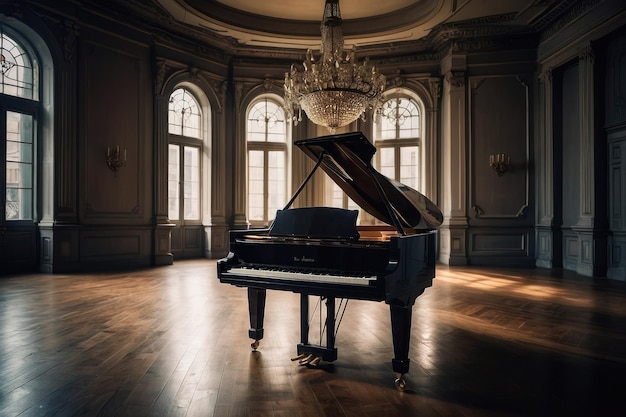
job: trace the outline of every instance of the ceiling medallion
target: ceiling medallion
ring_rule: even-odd
[[[338,128],[348,125],[360,117],[364,120],[366,110],[371,109],[377,111],[383,103],[382,95],[386,82],[385,76],[379,73],[374,66],[370,66],[367,57],[361,65],[355,61],[354,50],[344,53],[344,42],[339,5],[339,0],[326,0],[321,27],[321,55],[316,62],[311,49],[307,50],[305,61],[300,66],[292,65],[290,71],[285,74],[284,92],[285,106],[289,117],[296,126],[302,119],[301,110],[305,112],[308,118],[316,124],[326,126],[332,134]]]

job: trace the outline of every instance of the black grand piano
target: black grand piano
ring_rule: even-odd
[[[316,366],[320,361],[336,361],[335,332],[336,319],[335,299],[353,299],[383,301],[390,306],[394,356],[391,365],[397,377],[395,383],[399,390],[405,390],[404,374],[410,369],[408,357],[412,310],[416,298],[430,286],[435,275],[436,233],[434,229],[442,223],[443,217],[438,207],[418,191],[382,175],[370,164],[376,149],[361,132],[353,132],[296,141],[296,145],[317,164],[283,210],[279,210],[270,228],[230,231],[230,253],[216,264],[220,282],[248,288],[250,322],[249,337],[254,340],[252,348],[257,349],[262,338],[266,289],[289,291],[301,294],[301,342],[296,346],[299,363]],[[355,203],[385,224],[369,226],[357,226],[358,211],[327,207],[290,208],[293,202],[319,167],[336,182]],[[309,295],[320,296],[326,303],[326,345],[309,343]]]

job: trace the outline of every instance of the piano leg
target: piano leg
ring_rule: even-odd
[[[308,338],[309,334],[309,298],[308,294],[304,294],[300,293],[300,313],[301,335],[301,343],[306,346],[309,342]]]
[[[250,324],[249,337],[255,341],[251,345],[252,349],[255,350],[259,347],[259,342],[263,337],[263,329],[264,315],[266,296],[266,290],[256,288],[248,287],[248,301]]]
[[[392,367],[397,376],[395,383],[398,390],[405,391],[406,385],[403,377],[409,370],[409,365],[410,361],[408,357],[411,326],[412,306],[395,305],[391,304],[390,306],[394,355],[392,362]]]

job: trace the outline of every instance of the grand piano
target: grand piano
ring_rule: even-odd
[[[412,311],[416,298],[431,286],[435,273],[436,245],[436,227],[442,223],[443,217],[438,207],[418,191],[384,176],[373,167],[371,161],[376,149],[360,131],[295,141],[295,145],[316,162],[315,166],[283,210],[279,210],[270,228],[230,231],[230,249],[228,255],[216,263],[220,282],[247,288],[250,322],[249,337],[254,340],[251,347],[256,350],[263,335],[264,313],[267,289],[300,293],[301,342],[297,345],[297,356],[293,359],[308,366],[316,366],[322,361],[332,362],[338,358],[335,345],[336,299],[383,301],[390,306],[391,324],[394,354],[392,368],[396,375],[395,384],[398,391],[406,388],[404,376],[409,370],[409,345]],[[360,207],[380,221],[380,225],[357,226],[358,211],[328,207],[290,207],[319,167]],[[309,296],[318,296],[326,302],[325,345],[309,342]]]

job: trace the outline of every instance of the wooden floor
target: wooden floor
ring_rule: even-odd
[[[392,354],[389,312],[386,304],[350,300],[337,334],[338,361],[313,370],[290,361],[299,340],[298,294],[269,291],[266,310],[265,336],[257,353],[249,348],[246,290],[217,282],[214,260],[177,261],[174,266],[110,274],[0,276],[0,416],[251,416],[259,417],[368,416],[622,416],[626,410],[626,286],[622,283],[592,280],[571,274],[561,275],[544,270],[509,270],[438,266],[434,286],[419,297],[414,308],[410,356],[412,360],[405,393],[395,390],[390,362]]]

